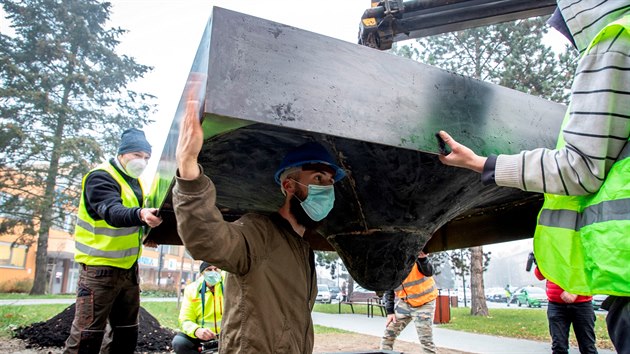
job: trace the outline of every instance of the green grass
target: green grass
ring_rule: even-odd
[[[161,326],[169,328],[176,330],[178,329],[178,321],[179,309],[177,306],[177,302],[143,302],[141,306],[157,319]]]
[[[45,321],[55,316],[70,305],[64,304],[49,304],[47,305],[10,306],[0,306],[0,338],[8,338],[12,337],[12,330],[18,327],[27,326],[33,323]]]
[[[548,328],[548,324],[546,312],[546,308],[538,309],[489,309],[490,316],[486,317],[470,315],[470,308],[451,308],[451,319],[450,323],[438,325],[442,328],[457,330],[476,333],[549,342],[551,341]],[[612,344],[609,339],[606,326],[605,315],[597,314],[595,328],[598,348],[613,349]],[[577,346],[577,342],[571,329],[570,340],[572,345]]]
[[[35,295],[30,295],[27,293],[0,293],[0,300],[21,299],[70,299],[75,298],[76,294],[57,294]],[[143,290],[141,297],[176,297],[176,295],[171,292],[164,290],[157,291],[155,290]]]
[[[39,305],[17,306],[10,305],[6,306],[0,306],[0,339],[13,337],[13,329],[23,326],[27,326],[33,323],[46,321],[62,311],[70,305],[64,304],[48,304],[46,305]],[[176,302],[146,302],[141,306],[154,316],[162,326],[176,330],[178,326],[177,314],[179,313]],[[315,333],[352,333],[344,330],[316,325],[314,327]]]
[[[0,293],[0,300],[21,299],[55,299],[74,298],[76,294],[58,294],[50,295],[52,294],[42,295],[30,295],[27,293]]]
[[[469,308],[451,308],[451,319],[450,323],[440,325],[440,327],[456,330],[516,338],[530,339],[542,341],[549,339],[547,320],[546,313],[546,309],[527,309],[489,309],[490,316],[486,317],[476,316],[471,316]]]
[[[141,305],[156,318],[163,327],[166,327],[177,330],[178,326],[177,315],[172,315],[179,313],[176,302],[148,302]],[[314,325],[314,329],[315,333],[353,333],[348,331],[340,329],[316,325]]]
[[[316,303],[313,310],[315,312],[335,314],[339,314],[339,304],[330,304]],[[354,313],[359,314],[367,314],[367,305],[353,305]],[[341,314],[352,314],[352,308],[348,305],[341,305]],[[375,307],[375,314],[380,314],[380,310]]]
[[[470,316],[470,308],[451,308],[451,322],[438,327],[475,333],[550,342],[545,308],[541,309],[490,309],[490,316],[486,317],[478,316]],[[48,304],[50,305],[6,306],[0,306],[0,339],[12,337],[12,329],[38,322],[45,321],[56,315],[68,306],[67,304]],[[178,327],[177,319],[179,311],[176,302],[146,302],[141,305],[158,320],[162,326],[174,329]],[[597,344],[598,348],[614,349],[608,337],[604,315],[597,314],[596,329]],[[337,314],[339,309],[338,304],[315,304],[314,312]],[[315,325],[315,333],[351,333],[344,330]],[[364,305],[354,305],[356,314],[366,314],[368,308]],[[352,313],[349,305],[341,305],[342,313],[348,314]],[[571,339],[572,345],[577,346],[573,333],[571,333]],[[376,310],[377,316],[380,310]]]
[[[318,325],[314,325],[314,333],[317,334],[339,333],[353,333],[353,332],[340,329],[323,326]]]
[[[489,309],[490,317],[470,316],[470,308],[461,308],[451,308],[451,321],[447,324],[440,324],[439,327],[450,329],[482,334],[549,342],[551,341],[549,333],[546,312],[546,308],[538,309]],[[598,314],[595,328],[598,348],[614,349],[608,335],[605,320],[605,315]],[[339,310],[338,304],[318,304],[314,308],[314,312],[337,314]],[[360,314],[367,314],[367,305],[354,305],[355,313]],[[341,305],[341,312],[347,314],[352,313],[349,305]],[[572,346],[577,346],[577,342],[571,330],[570,338]],[[376,315],[380,315],[380,310],[374,309]]]

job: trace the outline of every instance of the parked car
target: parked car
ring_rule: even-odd
[[[522,305],[526,305],[529,307],[540,307],[544,304],[546,305],[548,302],[547,296],[545,290],[541,288],[532,286],[528,286],[520,289],[516,292],[516,300],[519,307]]]
[[[601,305],[603,302],[608,296],[609,295],[594,295],[592,299],[592,302],[594,310],[599,310],[601,307]]]
[[[485,294],[487,302],[488,301],[497,302],[501,302],[505,303],[507,301],[506,290],[502,288],[488,288],[490,289],[486,289],[486,294]]]
[[[336,286],[331,286],[330,285],[329,290],[331,294],[331,299],[335,300],[339,299],[340,288]]]
[[[318,286],[318,292],[316,298],[316,302],[327,303],[331,303],[332,300],[331,293],[328,286],[323,284],[319,285]]]

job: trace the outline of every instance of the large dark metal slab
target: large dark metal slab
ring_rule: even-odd
[[[419,249],[435,234],[428,246],[432,251],[530,237],[540,203],[540,197],[511,189],[482,186],[476,173],[442,165],[437,158],[436,130],[445,129],[480,153],[511,152],[542,146],[554,146],[564,107],[523,93],[457,75],[403,58],[262,19],[215,7],[191,71],[207,74],[203,125],[206,139],[199,160],[217,186],[217,202],[227,219],[235,218],[246,212],[270,213],[277,210],[283,199],[272,175],[287,150],[305,141],[316,140],[325,145],[348,172],[348,177],[337,184],[335,208],[320,230],[322,238],[309,240],[315,249],[337,251],[354,278],[367,289],[381,290],[397,286],[407,274]],[[175,149],[183,107],[182,100],[175,116],[158,169],[158,174],[151,193],[150,204],[159,206],[165,222],[147,236],[159,243],[182,244],[176,232],[169,192],[175,171]],[[519,216],[517,223],[507,224],[506,217]]]

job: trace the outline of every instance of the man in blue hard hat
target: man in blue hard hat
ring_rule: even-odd
[[[313,353],[313,329],[311,313],[317,294],[316,274],[313,251],[304,239],[328,215],[334,204],[334,184],[346,175],[325,148],[317,142],[308,142],[287,153],[274,177],[285,197],[280,209],[271,215],[247,214],[233,222],[225,222],[216,204],[216,192],[214,184],[204,173],[197,160],[203,143],[203,137],[197,101],[189,101],[181,128],[177,152],[178,173],[173,191],[173,202],[179,234],[186,248],[194,258],[206,261],[228,272],[224,289],[225,306],[219,349],[220,353]]]

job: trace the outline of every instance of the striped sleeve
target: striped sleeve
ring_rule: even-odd
[[[617,29],[618,33],[600,42],[579,63],[572,88],[572,100],[569,110],[570,117],[562,132],[566,144],[563,148],[554,150],[540,149],[525,151],[515,155],[498,155],[496,164],[495,180],[498,185],[519,188],[527,191],[566,195],[581,195],[593,193],[599,189],[608,171],[627,142],[630,135],[630,36],[628,32]]]

